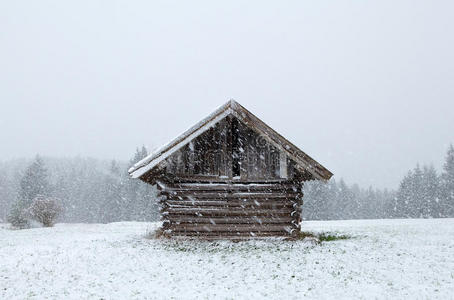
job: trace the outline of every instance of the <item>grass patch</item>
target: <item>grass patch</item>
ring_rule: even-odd
[[[351,238],[351,236],[346,235],[342,234],[325,232],[319,233],[315,233],[299,231],[295,237],[295,240],[302,240],[306,239],[311,240],[317,243],[334,241],[341,240],[346,240]]]
[[[343,240],[350,239],[351,237],[347,235],[341,235],[329,233],[322,233],[318,235],[318,239],[322,242],[323,241],[330,241]]]

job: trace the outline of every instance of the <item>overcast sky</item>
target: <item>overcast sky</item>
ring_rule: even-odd
[[[79,155],[110,159],[129,159],[137,146],[144,144],[152,148],[169,141],[232,97],[333,172],[336,178],[343,177],[348,182],[368,186],[396,188],[403,175],[418,162],[431,164],[440,169],[449,143],[454,141],[454,1],[222,1],[159,1],[42,1],[0,1],[0,160],[33,156],[37,153],[49,156],[70,156]]]

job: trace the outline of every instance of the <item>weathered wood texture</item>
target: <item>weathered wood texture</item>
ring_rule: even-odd
[[[302,193],[300,184],[290,182],[270,184],[246,184],[224,183],[213,184],[193,183],[163,183],[158,184],[162,208],[163,229],[171,236],[203,237],[208,239],[231,238],[243,238],[277,236],[290,237],[298,231],[301,218]]]
[[[284,155],[294,162],[294,166],[302,175],[302,181],[314,179],[327,180],[331,177],[332,173],[286,139],[234,100],[231,100],[176,138],[133,166],[129,171],[133,178],[139,178],[148,182],[153,182],[153,177],[150,173],[159,173],[163,168],[175,169],[169,173],[188,175],[196,174],[207,176],[215,176],[240,177],[244,180],[259,179],[277,177],[276,166],[274,157],[266,163],[271,150],[278,149],[281,156],[280,162],[279,178],[286,178],[286,172]],[[249,146],[254,142],[256,147],[250,147],[254,152],[253,156],[245,146]],[[211,150],[220,151],[226,155],[216,153],[211,158],[205,155],[213,155]],[[193,152],[193,157],[181,155]],[[245,166],[244,161],[256,161]],[[200,153],[204,159],[198,159]],[[180,151],[180,156],[175,153]]]
[[[295,178],[297,171],[294,162],[285,157],[284,153],[275,147],[262,136],[234,117],[226,117],[212,127],[166,159],[166,173],[182,179],[195,178],[199,180],[227,180],[256,181],[290,179]],[[281,160],[284,156],[285,171],[281,171]],[[310,173],[305,175],[310,177]]]
[[[301,189],[302,183],[309,180],[328,180],[333,174],[232,99],[181,135],[146,158],[135,164],[129,171],[133,178],[138,178],[150,184],[157,184],[160,191],[161,214],[163,221],[163,229],[172,236],[189,236],[217,239],[223,238],[244,239],[255,237],[283,236],[288,237],[298,233],[301,217],[302,194]]]

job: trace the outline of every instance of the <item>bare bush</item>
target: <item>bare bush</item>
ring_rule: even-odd
[[[28,215],[28,211],[25,207],[24,209],[25,204],[21,201],[18,201],[12,208],[8,216],[7,220],[10,224],[11,222],[12,227],[18,229],[22,229],[29,228],[30,224],[29,225]]]
[[[32,218],[37,221],[42,223],[46,227],[52,227],[56,219],[60,214],[62,212],[62,208],[60,200],[56,198],[50,197],[36,196],[38,197],[34,198],[32,204],[29,209],[29,213]]]

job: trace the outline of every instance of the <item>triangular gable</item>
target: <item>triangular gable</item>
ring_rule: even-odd
[[[273,145],[287,154],[289,158],[295,162],[298,169],[307,171],[312,174],[315,179],[324,180],[328,180],[333,174],[313,159],[287,140],[234,100],[231,100],[217,109],[207,117],[170,142],[152,153],[129,169],[130,177],[137,178],[156,168],[171,155],[176,152],[220,121],[231,114],[246,125],[260,134]]]

